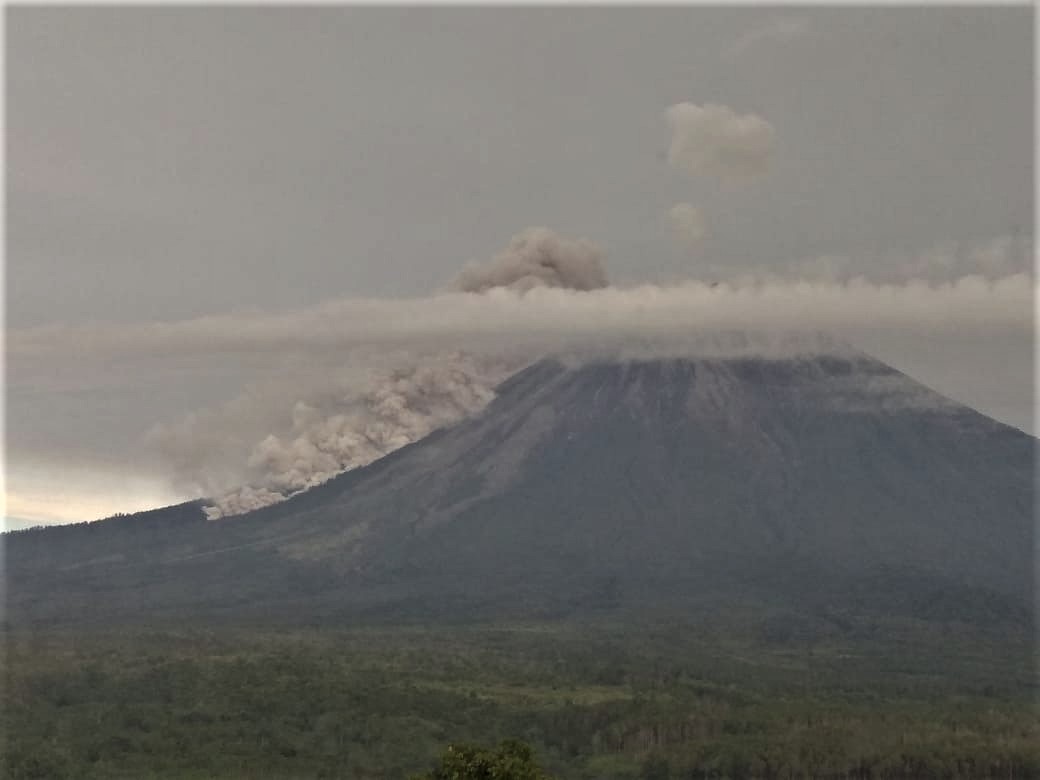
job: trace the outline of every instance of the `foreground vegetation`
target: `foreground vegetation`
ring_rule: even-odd
[[[836,632],[799,632],[797,622],[740,626],[627,620],[621,623],[485,626],[295,629],[223,628],[8,632],[5,636],[4,777],[15,778],[399,778],[430,771],[448,743],[496,744],[513,738],[531,745],[547,774],[558,778],[1040,777],[1040,723],[1027,634],[981,634],[957,625],[847,626]]]
[[[506,740],[496,748],[486,748],[470,745],[449,745],[435,768],[427,773],[414,776],[411,780],[547,780],[547,776],[537,763],[530,745],[514,740]]]

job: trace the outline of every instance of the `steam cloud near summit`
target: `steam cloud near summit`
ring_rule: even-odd
[[[549,287],[585,291],[607,287],[607,276],[602,264],[603,252],[598,246],[584,239],[575,240],[567,239],[546,228],[529,228],[514,237],[506,248],[487,264],[467,266],[456,279],[456,289],[465,292],[483,292],[493,288],[506,288],[521,292],[538,287]]]
[[[450,290],[424,298],[335,300],[297,312],[233,314],[134,326],[103,324],[67,329],[57,325],[8,333],[8,359],[37,364],[46,376],[48,361],[94,355],[106,362],[135,357],[258,355],[306,355],[306,365],[328,367],[249,387],[230,401],[151,428],[146,437],[181,491],[213,499],[210,517],[238,514],[266,506],[372,461],[487,407],[499,382],[547,352],[649,353],[657,349],[694,350],[698,354],[802,354],[822,348],[803,332],[828,331],[840,339],[882,329],[950,327],[957,322],[1005,333],[1031,327],[1034,286],[1030,270],[1014,242],[994,243],[967,253],[946,250],[869,264],[873,278],[864,278],[851,258],[827,257],[764,268],[699,266],[717,282],[690,281],[669,286],[613,287],[608,283],[603,250],[590,240],[564,237],[545,227],[530,227],[516,235],[491,261],[462,268]],[[715,104],[678,103],[664,113],[671,132],[668,162],[685,174],[731,180],[756,178],[769,170],[775,130],[764,118]],[[688,251],[698,247],[708,233],[704,212],[692,203],[680,202],[667,213],[675,237]],[[394,359],[374,359],[372,350],[398,350]],[[752,331],[754,337],[719,338],[726,331]]]
[[[277,371],[280,383],[249,387],[238,398],[153,428],[147,439],[186,494],[216,499],[212,517],[261,507],[375,459],[484,408],[502,379],[545,353],[646,341],[659,343],[695,335],[694,348],[724,354],[803,354],[815,346],[797,338],[764,338],[760,335],[823,330],[866,349],[886,339],[901,342],[906,332],[973,332],[997,340],[1031,336],[1035,287],[1031,272],[1005,244],[951,257],[929,257],[921,268],[953,267],[965,275],[942,282],[915,280],[893,284],[852,277],[849,281],[757,278],[711,284],[695,281],[668,286],[607,287],[601,252],[587,242],[566,240],[542,228],[522,232],[489,265],[464,270],[457,291],[410,299],[344,299],[293,312],[232,314],[128,327],[114,323],[68,328],[56,326],[10,331],[7,356],[24,372],[47,376],[56,365],[91,356],[103,364],[174,356],[226,358],[236,353],[281,362],[291,356],[312,373]],[[757,338],[726,342],[710,338],[712,333],[735,330],[759,333]],[[357,367],[371,367],[360,379]]]

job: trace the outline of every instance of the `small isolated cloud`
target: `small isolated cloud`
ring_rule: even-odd
[[[737,114],[731,107],[709,103],[700,105],[684,102],[669,106],[665,115],[672,133],[668,156],[669,164],[692,175],[706,174],[735,179],[761,175],[768,170],[773,149],[775,132],[773,126],[760,116],[753,114]]]
[[[679,243],[687,248],[694,248],[707,236],[707,226],[701,210],[686,201],[675,205],[669,210],[668,215],[674,236]]]
[[[787,17],[780,17],[770,19],[742,34],[733,44],[727,53],[732,57],[740,56],[761,45],[770,43],[785,44],[803,37],[811,30],[809,21],[803,18]]]

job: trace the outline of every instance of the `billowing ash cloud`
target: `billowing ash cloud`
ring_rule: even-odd
[[[667,286],[606,287],[599,252],[586,243],[565,241],[546,230],[526,231],[489,265],[465,273],[457,291],[409,299],[341,299],[302,310],[274,313],[251,312],[136,325],[105,323],[74,327],[52,326],[8,331],[7,356],[23,379],[52,376],[56,367],[83,361],[113,366],[134,361],[261,359],[273,366],[293,359],[304,371],[272,370],[271,377],[222,405],[198,411],[173,424],[155,426],[148,438],[185,495],[215,498],[212,517],[259,508],[373,460],[486,407],[499,381],[530,361],[547,353],[626,349],[636,355],[676,345],[685,354],[800,354],[820,347],[801,338],[800,331],[825,331],[869,351],[906,340],[907,334],[944,332],[974,335],[994,344],[1032,338],[1036,286],[1018,242],[1005,240],[898,261],[891,268],[912,268],[921,276],[970,272],[940,281],[873,282],[852,271],[858,264],[831,258],[790,270],[794,278],[763,274],[717,282],[693,281]],[[714,337],[723,331],[759,334],[752,339]]]
[[[683,202],[675,205],[668,211],[668,216],[674,236],[681,245],[688,249],[695,248],[707,236],[707,227],[705,219],[700,209],[689,203]]]
[[[216,499],[210,517],[241,513],[277,502],[347,470],[363,466],[438,429],[479,411],[494,397],[493,387],[519,366],[516,360],[479,358],[454,352],[369,374],[365,387],[320,386],[303,389],[286,416],[292,421],[281,430],[259,434],[271,425],[255,425],[257,410],[264,407],[270,417],[271,398],[258,398],[256,389],[219,409],[193,414],[176,426],[156,426],[148,438],[176,469],[181,482]],[[589,241],[567,239],[546,228],[530,228],[517,235],[489,264],[467,267],[457,279],[456,288],[463,293],[483,293],[498,288],[521,294],[539,287],[585,291],[607,286],[601,249]]]
[[[583,239],[574,240],[565,238],[546,228],[527,228],[513,237],[509,245],[488,263],[466,267],[456,279],[456,289],[465,292],[483,292],[493,288],[507,288],[521,292],[540,287],[560,288],[583,291],[605,288],[608,283],[603,264],[603,250],[595,244]]]
[[[523,364],[513,361],[455,353],[444,353],[415,358],[389,370],[373,370],[362,382],[339,379],[309,387],[299,388],[291,407],[273,416],[269,408],[287,399],[272,389],[267,392],[255,388],[221,407],[194,413],[175,425],[156,425],[147,438],[176,471],[181,488],[215,498],[210,517],[242,513],[271,504],[353,468],[363,466],[401,447],[483,409],[494,397],[493,387]],[[267,415],[255,416],[256,409],[267,409]]]
[[[670,106],[664,114],[672,132],[668,160],[671,165],[692,175],[708,174],[731,179],[755,176],[765,173],[769,167],[775,135],[772,125],[760,116],[753,114],[740,115],[728,106],[710,103],[699,105],[685,102]]]

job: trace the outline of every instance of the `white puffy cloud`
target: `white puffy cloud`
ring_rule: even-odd
[[[664,113],[672,135],[667,159],[671,165],[692,175],[713,175],[730,179],[751,177],[765,173],[769,167],[774,145],[775,131],[770,123],[756,114],[738,114],[731,107],[710,103],[700,105],[684,102],[670,106]]]

